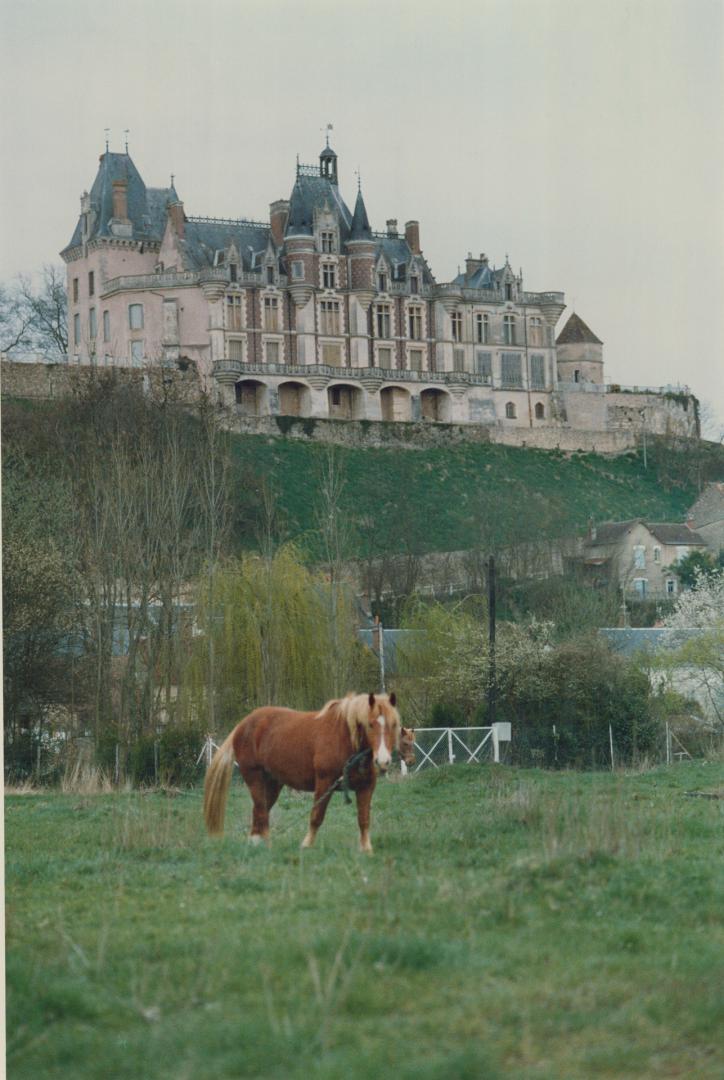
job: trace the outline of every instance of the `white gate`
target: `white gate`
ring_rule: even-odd
[[[500,762],[500,742],[511,741],[510,723],[497,723],[491,726],[455,728],[450,727],[420,728],[415,731],[416,764],[407,771],[415,773],[426,767],[439,768],[441,764],[464,763],[481,763],[485,752],[485,757],[496,762]]]

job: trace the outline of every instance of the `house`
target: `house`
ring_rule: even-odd
[[[639,599],[650,598],[659,599],[675,597],[680,589],[675,565],[691,551],[707,549],[704,538],[684,524],[647,522],[640,518],[619,522],[591,523],[583,547],[583,565],[590,578],[616,583],[626,594]]]
[[[422,251],[420,222],[388,218],[384,231],[372,231],[359,180],[352,207],[343,198],[337,155],[327,142],[314,165],[297,163],[289,197],[270,202],[268,221],[187,215],[173,176],[167,186],[148,187],[128,153],[103,152],[92,188],[80,197],[80,215],[71,238],[61,254],[67,266],[71,362],[101,366],[195,365],[206,390],[243,416],[281,416],[398,421],[424,420],[483,425],[503,430],[552,428],[624,433],[626,444],[634,445],[642,430],[696,433],[696,412],[687,393],[674,397],[633,388],[625,395],[604,384],[602,342],[574,312],[556,341],[555,326],[566,306],[563,291],[530,292],[508,259],[495,266],[485,254],[467,256],[464,270],[446,284],[437,281]]]
[[[703,539],[710,553],[717,557],[724,549],[724,482],[711,482],[706,484],[704,489],[689,511],[688,516],[688,523]]]

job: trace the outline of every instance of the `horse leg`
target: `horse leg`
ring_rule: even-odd
[[[358,822],[360,833],[360,850],[366,853],[372,853],[373,850],[370,839],[370,812],[373,789],[371,785],[356,792]]]
[[[278,798],[282,786],[262,770],[254,770],[253,774],[245,775],[244,779],[248,786],[253,800],[252,826],[250,836],[250,842],[257,843],[269,840],[269,813]]]
[[[323,821],[327,808],[332,796],[335,780],[317,777],[315,782],[314,801],[310,817],[310,821],[307,833],[302,842],[302,848],[312,847],[317,833]]]

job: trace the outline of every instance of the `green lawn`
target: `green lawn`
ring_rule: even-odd
[[[210,842],[202,830],[200,792],[84,796],[47,793],[6,797],[8,1074],[11,1079],[106,1078],[197,1080],[243,1077],[450,1080],[491,1078],[720,1077],[724,1074],[721,919],[724,907],[722,828],[724,801],[684,797],[686,790],[724,791],[724,768],[711,764],[661,768],[644,774],[548,774],[499,766],[450,768],[379,786],[373,806],[374,857],[357,854],[354,812],[336,796],[314,850],[299,851],[311,797],[284,793],[274,814],[271,849],[250,848],[243,838],[251,801],[235,777],[225,839]]]

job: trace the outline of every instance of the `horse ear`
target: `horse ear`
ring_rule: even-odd
[[[374,706],[375,702],[375,697],[374,693],[370,693],[369,696],[369,705],[371,709]]]
[[[389,702],[392,707],[396,707],[396,695],[393,691],[389,696]]]

